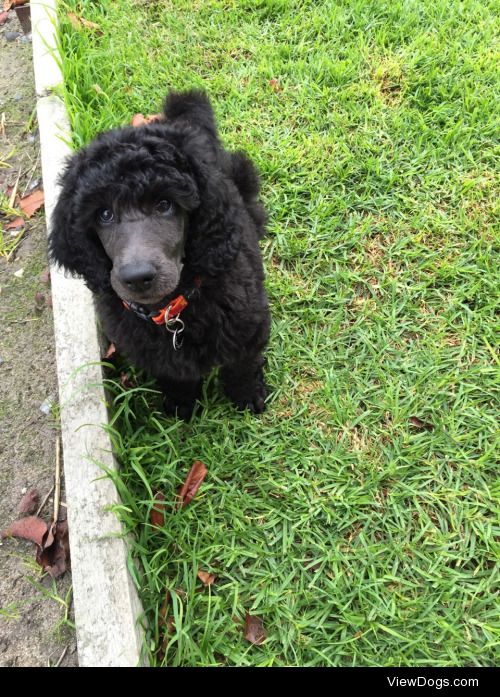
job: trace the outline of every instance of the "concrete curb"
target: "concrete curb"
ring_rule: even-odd
[[[135,588],[127,569],[127,548],[118,519],[109,509],[120,501],[112,480],[103,476],[102,466],[110,470],[116,470],[110,438],[101,426],[108,423],[100,360],[99,338],[91,293],[80,280],[65,277],[57,268],[51,268],[52,293],[66,492],[71,549],[73,589],[79,665],[97,667],[142,665],[143,629],[137,624],[142,612]],[[69,145],[71,134],[65,107],[61,100],[50,92],[63,81],[55,55],[56,0],[31,3],[33,35],[33,53],[47,225],[50,231],[50,219],[58,194],[57,179],[71,150]]]

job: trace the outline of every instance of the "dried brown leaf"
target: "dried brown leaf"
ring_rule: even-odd
[[[110,359],[116,352],[116,347],[115,345],[112,341],[109,345],[107,350],[104,356],[104,359]]]
[[[28,218],[32,217],[44,204],[44,194],[43,190],[37,190],[27,196],[19,200],[19,206]]]
[[[18,511],[20,515],[30,515],[36,512],[38,507],[39,499],[39,492],[34,488],[29,489],[21,500]]]
[[[80,17],[79,19],[82,25],[86,28],[94,30],[100,34],[102,35],[102,31],[100,25],[84,18],[85,17]]]
[[[170,592],[166,590],[164,601],[159,611],[158,622],[158,628],[160,631],[160,636],[163,635],[162,643],[158,649],[157,654],[160,661],[164,658],[169,639],[169,635],[174,629],[174,620],[172,616],[169,616],[170,598],[171,600]]]
[[[75,29],[79,30],[81,27],[79,20],[79,19],[76,14],[72,12],[68,12],[67,14],[67,18],[71,24]]]
[[[434,429],[434,425],[429,422],[423,421],[419,417],[415,416],[411,416],[409,419],[410,424],[417,430],[424,430],[431,431]]]
[[[192,466],[182,487],[179,492],[179,507],[183,507],[187,506],[196,494],[208,471],[203,462],[199,461],[195,461]]]
[[[13,522],[6,530],[2,531],[1,536],[3,538],[11,536],[29,540],[40,546],[41,546],[44,538],[47,532],[47,524],[42,519],[35,516],[29,516]]]
[[[136,114],[132,117],[131,124],[134,127],[138,127],[153,122],[158,121],[162,118],[162,114],[156,114],[144,116],[143,114]]]
[[[216,575],[210,573],[202,570],[198,570],[197,576],[202,582],[204,586],[210,586],[215,581],[216,577]]]
[[[133,387],[133,383],[128,373],[124,372],[123,371],[120,375],[120,382],[124,389],[129,389]]]
[[[100,36],[103,33],[99,25],[82,17],[79,16],[72,12],[68,12],[67,17],[72,26],[77,30],[84,28],[95,30]]]
[[[35,306],[38,308],[42,308],[46,303],[46,299],[44,294],[39,291],[35,293]]]
[[[24,227],[25,223],[25,219],[21,217],[17,217],[11,221],[4,226],[6,230],[14,229]]]
[[[48,530],[42,545],[37,551],[36,559],[40,566],[54,578],[58,577],[65,573],[69,565],[70,556],[69,543],[69,534],[67,521],[60,521],[56,523],[52,522]]]
[[[265,640],[267,635],[261,618],[256,616],[253,616],[246,612],[245,625],[245,638],[251,643],[255,645],[261,645]]]
[[[165,594],[164,601],[159,611],[159,626],[162,627],[167,619],[170,602],[171,598],[169,590],[166,590]]]
[[[46,268],[40,275],[40,281],[48,285],[50,285],[51,280],[50,276],[50,272],[49,268]]]
[[[150,514],[150,519],[151,525],[159,527],[163,527],[165,520],[165,497],[163,493],[157,492],[155,495],[155,503],[153,508]]]

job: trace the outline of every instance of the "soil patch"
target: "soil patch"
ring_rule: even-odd
[[[44,272],[47,268],[45,218],[40,211],[28,223],[19,244],[8,254],[0,255],[0,442],[0,530],[18,517],[18,507],[25,490],[35,487],[43,500],[53,485],[55,465],[55,446],[59,426],[53,410],[41,411],[42,405],[55,404],[57,385],[50,291]],[[34,560],[34,544],[21,540],[8,539],[0,545],[0,666],[77,666],[76,639],[72,628],[71,583],[70,574],[56,581],[41,573]],[[7,22],[0,30],[0,193],[6,194],[17,183],[20,196],[42,186],[39,144],[35,111],[36,105],[30,39],[23,32],[15,12],[10,11]],[[0,251],[14,247],[16,236],[4,228]],[[40,515],[49,520],[53,508],[50,496]],[[0,222],[5,224],[5,199],[1,199],[4,207],[0,206]],[[11,42],[5,37],[8,32],[19,32],[20,36]]]

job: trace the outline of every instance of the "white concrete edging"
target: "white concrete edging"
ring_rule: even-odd
[[[102,373],[98,331],[91,293],[81,280],[66,277],[60,270],[51,267],[51,278],[65,480],[71,554],[73,590],[79,665],[96,667],[129,666],[143,665],[142,648],[144,633],[138,622],[142,612],[135,587],[127,569],[127,548],[119,521],[109,508],[120,500],[112,479],[103,476],[102,464],[106,469],[116,469],[110,438],[101,425],[108,423]],[[49,232],[51,215],[58,196],[58,177],[71,150],[69,146],[71,135],[69,123],[63,101],[50,92],[63,81],[56,57],[56,0],[46,0],[30,3],[33,34],[33,54],[47,226]]]

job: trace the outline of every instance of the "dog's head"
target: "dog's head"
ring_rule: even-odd
[[[168,97],[165,109],[165,120],[134,128],[128,127],[103,134],[69,161],[61,180],[61,192],[53,214],[49,247],[51,259],[73,273],[83,276],[89,288],[95,292],[112,290],[123,299],[152,306],[174,293],[179,284],[184,264],[194,273],[218,273],[233,259],[238,249],[241,223],[236,210],[242,202],[235,187],[218,166],[220,150],[211,107],[203,94],[192,92]]]

